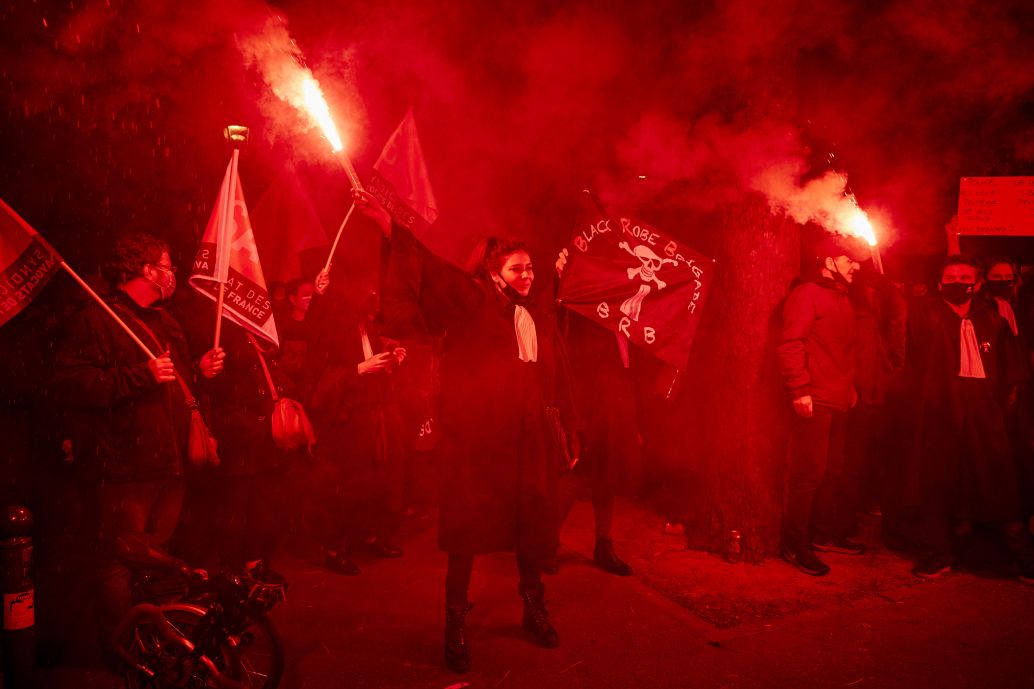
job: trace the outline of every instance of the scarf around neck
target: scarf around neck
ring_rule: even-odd
[[[518,358],[524,362],[536,362],[538,355],[538,346],[535,322],[530,313],[525,307],[519,304],[515,304],[514,317],[514,325],[518,348]]]
[[[981,357],[974,327],[972,321],[968,318],[962,318],[960,324],[960,361],[959,376],[965,378],[972,378],[985,379],[986,375]]]

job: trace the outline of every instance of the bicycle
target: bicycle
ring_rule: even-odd
[[[284,598],[286,583],[278,574],[263,580],[251,572],[223,571],[210,578],[204,570],[194,569],[148,541],[145,535],[121,537],[117,544],[120,559],[134,571],[134,599],[141,601],[128,611],[114,632],[115,651],[125,663],[123,677],[126,689],[164,689],[172,687],[190,689],[275,689],[282,678],[284,663],[282,640],[266,614]]]

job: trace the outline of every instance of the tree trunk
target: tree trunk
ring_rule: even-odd
[[[782,389],[774,359],[782,304],[791,282],[800,272],[800,227],[791,220],[771,214],[766,201],[758,197],[710,216],[690,244],[716,259],[715,275],[687,369],[683,374],[678,398],[669,411],[669,446],[663,453],[691,474],[681,497],[688,504],[686,515],[688,544],[717,552],[727,552],[733,530],[740,532],[743,560],[756,561],[777,552],[788,450],[789,404]]]

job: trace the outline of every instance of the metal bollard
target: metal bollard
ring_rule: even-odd
[[[3,605],[2,649],[4,686],[8,689],[31,689],[35,687],[35,666],[36,652],[34,618],[34,593],[32,577],[32,540],[29,534],[32,524],[32,514],[26,507],[10,506],[3,510],[0,526],[0,585]]]

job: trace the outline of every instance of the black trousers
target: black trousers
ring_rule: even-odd
[[[99,528],[98,566],[100,618],[104,633],[109,634],[132,605],[131,572],[116,556],[116,540],[122,536],[140,534],[150,537],[156,545],[165,545],[172,535],[180,516],[184,494],[184,484],[179,478],[161,480],[103,484],[96,491],[94,508],[98,510]]]
[[[845,412],[816,407],[811,418],[794,417],[793,446],[785,514],[783,519],[782,538],[784,546],[790,548],[810,547],[811,542],[823,542],[844,537],[849,533],[848,493],[844,478],[847,416]]]
[[[597,538],[611,539],[614,510],[614,497],[606,467],[606,457],[600,453],[589,455],[586,448],[584,459],[572,470],[561,477],[559,485],[560,527],[565,523],[579,495],[581,486],[587,484],[592,504]],[[585,469],[581,468],[584,463],[590,464]]]
[[[468,593],[474,561],[474,555],[450,553],[448,557],[448,566],[446,578],[446,606],[451,607],[466,606]],[[521,594],[539,589],[543,586],[541,579],[541,571],[539,562],[524,556],[518,555],[516,559],[519,575],[518,592]]]

